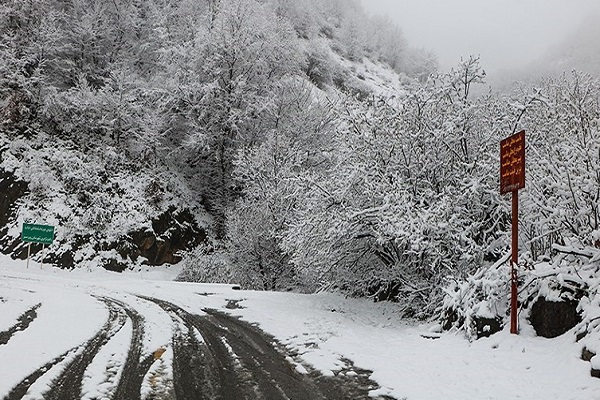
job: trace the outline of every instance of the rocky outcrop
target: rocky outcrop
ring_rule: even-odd
[[[565,333],[575,327],[581,321],[581,317],[577,311],[578,301],[574,300],[552,301],[548,301],[543,297],[539,297],[531,307],[529,320],[537,335],[542,337],[551,338],[559,336]]]
[[[145,259],[143,263],[148,265],[155,266],[166,264],[177,264],[181,259],[181,252],[195,247],[206,241],[207,237],[206,231],[197,225],[193,215],[188,209],[180,210],[171,207],[152,221],[151,228],[131,232],[116,243],[109,244],[98,250],[115,250],[125,260],[137,261],[141,257]],[[111,259],[104,263],[104,268],[114,271],[122,271],[127,268],[127,262]]]
[[[181,260],[179,253],[183,250],[189,250],[199,245],[205,241],[207,237],[206,231],[197,225],[191,211],[186,209],[178,211],[173,208],[171,208],[152,221],[152,231],[146,230],[142,232],[135,232],[131,234],[133,241],[137,247],[140,256],[145,257],[148,265],[175,264]]]
[[[151,221],[149,228],[130,232],[113,242],[95,242],[90,235],[78,235],[66,246],[60,246],[60,253],[48,251],[43,262],[62,268],[70,269],[76,267],[75,254],[77,250],[90,246],[97,252],[109,252],[113,249],[118,255],[114,257],[103,258],[100,263],[105,269],[120,272],[126,269],[140,258],[144,259],[143,263],[148,265],[155,266],[166,264],[177,264],[181,259],[181,251],[190,250],[206,241],[207,237],[206,231],[197,225],[193,213],[188,209],[178,209],[171,207]],[[26,182],[17,180],[14,175],[6,171],[0,170],[0,251],[19,259],[26,259],[28,246],[20,240],[7,235],[9,223],[15,219],[15,208],[18,201],[28,193],[28,186]],[[30,254],[38,254],[42,249],[42,245],[31,243]]]
[[[7,248],[14,243],[8,241],[6,234],[8,229],[7,224],[14,219],[14,208],[17,201],[27,193],[28,189],[27,183],[19,180],[12,174],[6,171],[0,170],[0,250],[9,254],[10,250]]]

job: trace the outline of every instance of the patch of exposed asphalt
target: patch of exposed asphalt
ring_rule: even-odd
[[[260,399],[277,400],[324,400],[371,399],[367,393],[378,386],[368,378],[371,372],[356,369],[348,363],[347,372],[351,374],[341,373],[335,378],[327,378],[313,370],[310,374],[299,374],[286,359],[285,349],[272,338],[251,325],[228,315],[215,310],[203,310],[209,315],[200,316],[189,313],[172,303],[153,298],[144,298],[156,303],[170,314],[177,326],[173,338],[174,361],[173,368],[175,393],[177,400],[216,399],[256,400]],[[196,331],[200,333],[201,338],[197,338]]]
[[[0,345],[6,345],[13,335],[17,332],[25,330],[30,324],[37,316],[36,310],[42,305],[39,303],[34,306],[21,315],[17,320],[17,323],[5,331],[0,331]]]
[[[228,302],[225,307],[225,308],[230,309],[243,309],[244,307],[239,304],[239,303],[244,300],[228,300]]]
[[[369,391],[377,389],[378,385],[369,378],[373,371],[356,368],[350,360],[342,360],[347,366],[334,377],[325,377],[313,368],[308,376],[298,374],[285,358],[285,349],[273,339],[254,326],[224,313],[214,310],[207,309],[203,310],[214,319],[215,325],[221,327],[223,333],[232,336],[229,343],[236,344],[242,343],[251,345],[248,349],[256,359],[261,360],[262,367],[266,369],[269,375],[281,383],[289,399],[325,399],[329,400],[366,399],[393,400],[393,398],[384,396],[375,398],[369,396]],[[304,385],[309,384],[316,387],[319,397],[308,397],[298,388],[297,383]],[[299,376],[303,378],[300,382],[298,380]]]
[[[396,400],[393,397],[385,395],[374,397],[369,397],[368,394],[371,390],[379,389],[378,385],[369,378],[374,371],[362,369],[354,366],[353,361],[346,359],[340,359],[346,366],[339,371],[334,377],[325,377],[312,369],[310,374],[327,398],[336,399],[339,394],[331,392],[340,388],[344,391],[344,398],[349,399],[362,399],[387,400]],[[333,380],[334,384],[331,383]]]

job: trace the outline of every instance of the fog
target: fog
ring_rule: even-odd
[[[371,14],[389,15],[401,27],[410,46],[428,48],[438,55],[441,70],[446,70],[456,65],[460,59],[472,55],[480,55],[482,64],[489,74],[496,74],[501,71],[519,69],[539,59],[550,50],[558,46],[584,23],[592,20],[599,21],[600,17],[591,20],[590,15],[600,14],[600,1],[596,0],[395,0],[361,0],[365,9]]]

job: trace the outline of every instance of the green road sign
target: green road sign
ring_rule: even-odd
[[[32,224],[24,223],[22,231],[22,240],[25,242],[30,242],[43,244],[47,245],[52,243],[54,238],[54,226]]]

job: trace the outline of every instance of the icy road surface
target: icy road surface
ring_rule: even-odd
[[[526,331],[520,337],[503,332],[471,344],[458,333],[436,335],[428,333],[428,327],[409,324],[398,317],[394,304],[377,304],[330,294],[313,295],[236,291],[231,286],[177,283],[167,280],[175,272],[161,269],[136,273],[116,274],[103,271],[63,271],[33,263],[26,269],[24,264],[0,257],[0,399],[179,399],[303,399],[407,399],[411,400],[482,399],[600,399],[600,379],[590,378],[590,364],[579,359],[581,349],[570,334],[551,340],[536,337]]]

